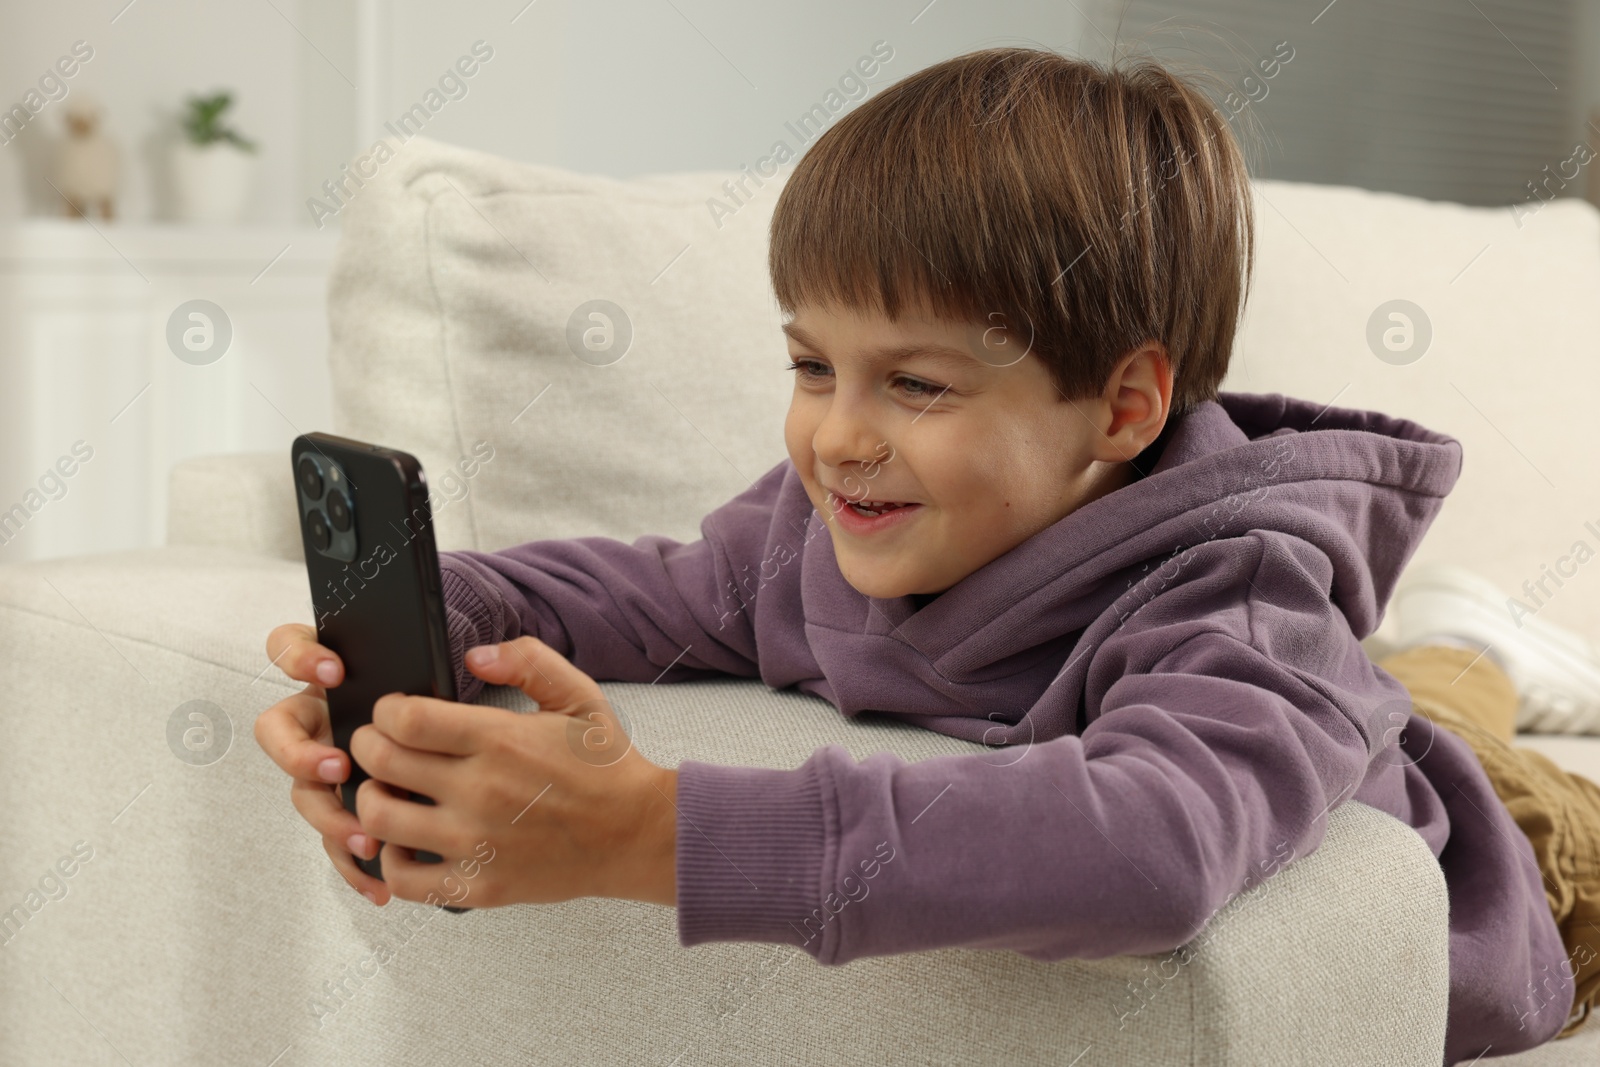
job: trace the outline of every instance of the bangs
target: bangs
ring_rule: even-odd
[[[1029,339],[1064,397],[1073,399],[1097,393],[1120,357],[1151,339],[1165,344],[1174,372],[1173,412],[1216,394],[1248,287],[1252,224],[1248,169],[1226,121],[1200,93],[1149,58],[1115,70],[1036,49],[976,51],[919,71],[864,102],[823,133],[796,166],[775,204],[769,239],[769,269],[778,306],[789,316],[808,305],[836,305],[896,320],[911,312],[959,322],[1002,325]]]

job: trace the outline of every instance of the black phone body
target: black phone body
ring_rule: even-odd
[[[427,484],[421,464],[408,453],[326,433],[308,433],[295,438],[291,448],[299,519],[319,643],[340,655],[345,669],[342,683],[326,691],[334,744],[349,756],[351,735],[371,720],[373,703],[382,695],[392,692],[457,699]],[[351,757],[349,778],[339,788],[344,806],[354,815],[356,790],[369,775]],[[381,865],[376,857],[355,862],[364,872],[381,879]],[[419,861],[440,862],[438,855],[418,850]],[[412,793],[413,800],[431,804],[431,799]]]

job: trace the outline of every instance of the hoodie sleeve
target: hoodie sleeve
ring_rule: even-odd
[[[1267,533],[1196,549],[1186,578],[1120,621],[1104,615],[1107,627],[1082,675],[1090,722],[1083,731],[1032,744],[910,763],[884,752],[857,762],[840,746],[827,745],[793,770],[752,769],[686,761],[679,766],[678,921],[681,945],[720,940],[758,940],[796,944],[827,965],[862,957],[947,947],[1009,949],[1039,960],[1163,952],[1190,941],[1230,898],[1321,842],[1326,812],[1357,789],[1369,760],[1373,702],[1404,695],[1397,682],[1372,666],[1327,594],[1324,556],[1308,561]],[[1078,702],[1062,681],[1040,698]]]
[[[758,677],[756,645],[751,618],[736,593],[735,564],[760,559],[785,466],[782,462],[701,522],[701,539],[686,543],[652,533],[629,543],[606,537],[536,540],[495,552],[441,551],[439,557],[451,656],[460,701],[471,701],[483,688],[482,680],[464,669],[464,654],[471,646],[508,640],[526,634],[535,636],[597,680],[651,682],[660,679],[676,682],[723,675]]]

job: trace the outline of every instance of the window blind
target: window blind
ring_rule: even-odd
[[[1253,116],[1264,138],[1252,154],[1252,172],[1260,177],[1352,185],[1474,205],[1516,204],[1533,195],[1528,183],[1542,183],[1539,195],[1581,195],[1587,175],[1560,182],[1579,169],[1588,152],[1572,157],[1580,139],[1600,150],[1600,132],[1576,122],[1575,0],[1340,0],[1285,3],[1281,0],[1091,0],[1080,7],[1090,26],[1082,38],[1085,53],[1099,60],[1131,50],[1210,70],[1229,83],[1236,132]]]

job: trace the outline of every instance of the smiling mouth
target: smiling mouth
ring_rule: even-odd
[[[874,517],[909,506],[914,506],[914,502],[875,501],[871,500],[849,501],[828,489],[829,498],[849,507],[857,513],[869,517]]]

